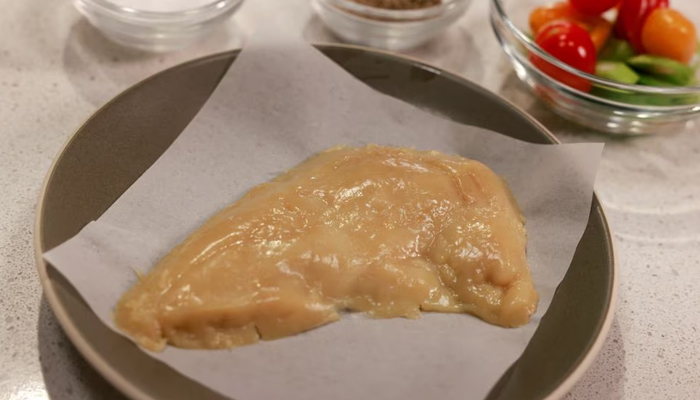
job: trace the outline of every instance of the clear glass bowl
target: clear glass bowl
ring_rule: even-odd
[[[445,0],[439,5],[422,9],[408,10],[396,10],[384,9],[363,5],[350,0],[313,0],[314,8],[326,26],[334,33],[342,39],[352,43],[391,50],[403,50],[418,46],[425,43],[435,37],[464,14],[471,0]]]
[[[161,11],[154,2],[149,2],[149,8],[137,8],[130,6],[129,1],[91,0],[73,0],[74,5],[93,25],[99,29],[111,40],[123,45],[148,51],[161,52],[174,50],[187,46],[208,33],[221,23],[230,17],[242,4],[244,0],[203,0],[188,2],[169,3],[169,11]],[[138,5],[139,1],[131,0],[131,2]],[[162,1],[167,4],[167,0]]]
[[[582,72],[567,65],[552,57],[535,44],[529,35],[528,20],[529,14],[534,8],[547,4],[551,4],[554,0],[491,0],[491,23],[498,40],[512,62],[517,76],[531,88],[534,93],[558,114],[582,125],[605,132],[629,134],[668,133],[691,127],[695,124],[694,119],[700,116],[700,86],[674,87],[657,87],[623,84]],[[533,66],[529,59],[530,54],[535,55],[560,68],[590,82],[596,91],[588,93],[577,90],[556,81]],[[692,10],[680,8],[691,21],[700,16],[692,14]],[[601,90],[611,95],[604,97],[596,96]],[[697,14],[700,8],[694,7]]]

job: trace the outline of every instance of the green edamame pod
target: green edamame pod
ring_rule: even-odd
[[[599,61],[596,65],[595,74],[600,77],[627,84],[633,84],[637,83],[639,79],[639,75],[624,63],[615,61]]]
[[[636,54],[631,44],[627,41],[614,38],[610,38],[598,57],[599,60],[612,61],[619,61],[623,62],[631,58]]]
[[[629,104],[655,106],[671,106],[677,104],[672,97],[664,95],[648,94],[642,94],[606,88],[594,87],[591,94],[617,102]]]
[[[639,79],[637,83],[641,85],[650,86],[660,87],[664,87],[677,86],[670,82],[655,77],[650,75],[643,74],[639,74]]]
[[[628,65],[639,71],[647,73],[655,77],[669,82],[676,85],[684,86],[691,82],[694,75],[694,70],[687,65],[667,58],[648,55],[638,55],[627,60]]]
[[[694,70],[697,70],[700,65],[700,41],[697,46],[696,52],[691,61],[689,64]]]

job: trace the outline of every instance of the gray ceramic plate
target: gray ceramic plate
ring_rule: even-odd
[[[230,52],[193,61],[162,72],[138,84],[117,97],[94,114],[71,138],[48,173],[37,211],[35,235],[38,270],[46,297],[64,330],[85,358],[118,389],[133,399],[222,399],[219,395],[186,378],[144,354],[129,341],[114,333],[102,324],[68,282],[42,259],[41,254],[75,235],[84,225],[100,216],[168,147],[198,111],[238,53]],[[615,296],[615,270],[611,237],[600,202],[594,198],[587,228],[568,273],[557,291],[552,305],[522,357],[507,371],[491,393],[488,399],[551,399],[563,396],[592,361],[601,346],[612,320]],[[535,120],[502,99],[470,82],[411,60],[366,49],[342,46],[319,46],[324,53],[356,77],[378,90],[457,121],[490,129],[523,140],[536,143],[553,143],[557,140]]]

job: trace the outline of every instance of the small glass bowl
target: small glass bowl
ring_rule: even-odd
[[[155,11],[148,9],[138,9],[107,0],[72,0],[75,6],[94,26],[100,30],[111,40],[123,45],[148,51],[159,52],[171,51],[182,48],[194,42],[208,33],[232,15],[242,4],[243,0],[221,0],[201,1],[190,8],[186,7],[169,11]]]
[[[421,9],[407,10],[395,10],[378,8],[365,5],[349,0],[313,0],[314,7],[321,19],[332,32],[342,39],[352,43],[391,50],[403,50],[419,46],[440,34],[446,28],[462,16],[471,0],[444,0],[439,5]]]
[[[533,9],[544,4],[551,4],[553,0],[491,0],[491,23],[498,40],[512,62],[517,76],[531,88],[535,94],[554,111],[560,115],[584,126],[611,133],[632,134],[665,133],[689,128],[694,125],[693,119],[700,116],[700,86],[672,87],[655,87],[625,84],[602,78],[577,70],[554,58],[540,48],[522,28],[528,27],[528,16]],[[563,84],[540,71],[529,60],[529,54],[538,56],[557,67],[591,83],[593,88],[591,93],[582,92]],[[684,14],[692,19],[696,16],[684,9]],[[601,92],[608,94],[605,98],[595,94]]]

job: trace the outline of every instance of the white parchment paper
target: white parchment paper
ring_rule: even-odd
[[[447,121],[369,89],[307,44],[295,39],[271,40],[262,35],[251,40],[205,106],[171,147],[101,218],[85,227],[78,235],[45,255],[72,283],[104,323],[114,329],[111,312],[121,294],[137,280],[133,268],[146,272],[164,255],[215,212],[234,201],[253,186],[270,179],[318,151],[340,144],[359,145],[370,143],[438,150],[481,160],[507,179],[528,221],[528,258],[541,299],[537,313],[529,325],[516,329],[498,328],[468,315],[426,314],[419,320],[394,319],[377,321],[355,314],[344,315],[342,320],[297,336],[230,350],[202,351],[168,348],[160,354],[148,353],[188,377],[237,400],[272,399],[481,399],[524,350],[568,267],[588,220],[594,179],[602,148],[599,144],[535,145],[520,142],[496,133]]]

